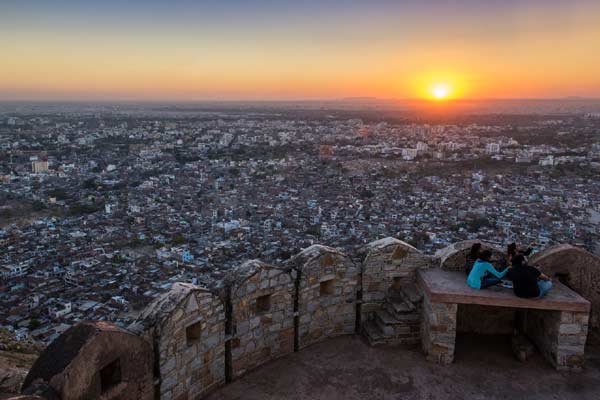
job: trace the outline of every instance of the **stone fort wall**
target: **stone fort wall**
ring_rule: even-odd
[[[362,324],[373,320],[373,314],[387,310],[389,290],[415,283],[416,271],[422,268],[439,268],[459,270],[464,266],[466,254],[473,242],[460,242],[430,256],[397,239],[387,238],[366,245],[363,262],[356,262],[347,255],[335,249],[319,245],[311,246],[281,265],[271,265],[255,260],[247,262],[231,270],[221,286],[209,289],[183,283],[174,284],[172,289],[150,303],[127,331],[141,343],[131,350],[134,354],[125,354],[118,375],[106,377],[106,365],[93,364],[85,372],[103,399],[117,399],[98,382],[112,379],[114,386],[126,390],[129,383],[123,382],[133,367],[128,360],[138,360],[153,364],[151,370],[146,367],[137,370],[147,370],[144,388],[135,387],[135,398],[176,400],[197,399],[269,361],[332,337],[359,333]],[[561,247],[547,250],[532,258],[532,264],[539,265],[548,275],[567,274],[574,289],[592,302],[592,316],[600,309],[597,273],[600,268],[600,259],[580,249]],[[61,392],[77,375],[68,367],[81,362],[82,352],[74,351],[72,360],[68,360],[49,377],[32,370],[22,393],[51,398],[47,393],[54,393],[56,399],[66,398]],[[117,348],[104,338],[101,346],[94,345],[97,336],[90,336],[85,346],[96,346],[98,360],[113,360]],[[80,345],[63,338],[63,348]],[[394,333],[413,328],[394,325]],[[597,316],[590,321],[590,327],[599,328]],[[481,327],[466,327],[460,331],[481,331]],[[485,244],[498,255],[501,250]],[[420,306],[411,313],[423,314]],[[61,382],[60,388],[55,388],[52,382]],[[102,335],[111,334],[106,328]],[[432,305],[424,304],[427,311]]]

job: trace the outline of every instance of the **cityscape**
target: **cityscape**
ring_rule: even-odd
[[[600,399],[600,56],[599,0],[410,1],[118,0],[2,1],[0,5],[0,384],[0,400],[327,400]]]
[[[118,105],[109,112],[76,111],[72,106],[50,112],[35,110],[3,113],[0,127],[2,219],[2,325],[20,336],[29,336],[47,344],[79,320],[101,319],[127,326],[146,303],[180,281],[217,287],[226,271],[252,258],[277,264],[316,242],[356,253],[369,242],[386,237],[398,237],[428,254],[460,240],[483,239],[505,247],[510,242],[530,243],[538,249],[559,243],[571,243],[599,255],[600,203],[600,113],[583,113],[517,116],[481,114],[455,122],[426,123],[408,116],[389,121],[379,112],[321,110],[203,111]]]

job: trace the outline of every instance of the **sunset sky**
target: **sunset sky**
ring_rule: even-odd
[[[455,98],[552,98],[567,96],[600,97],[600,0],[591,0],[381,1],[310,1],[204,1],[200,0],[142,1],[60,1],[1,0],[0,8],[0,100],[79,100],[214,100],[334,99],[355,96],[374,96],[384,98],[428,98],[444,84],[448,87],[449,96]]]

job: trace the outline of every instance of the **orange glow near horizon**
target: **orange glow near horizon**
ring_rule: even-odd
[[[539,6],[527,0],[516,6],[482,2],[480,7],[435,6],[435,13],[426,2],[412,8],[390,4],[379,8],[366,1],[341,14],[336,6],[326,7],[317,2],[303,14],[290,9],[310,2],[296,2],[277,10],[270,7],[254,15],[236,1],[237,8],[219,10],[226,2],[214,2],[217,9],[187,1],[181,8],[150,1],[158,10],[146,5],[125,7],[115,0],[101,2],[115,5],[99,13],[77,1],[61,10],[54,7],[22,8],[16,0],[13,7],[4,7],[0,15],[0,100],[33,99],[228,100],[271,100],[336,99],[348,97],[375,97],[387,99],[417,99],[446,103],[455,100],[518,98],[600,97],[600,58],[594,50],[600,42],[600,27],[597,23],[600,7],[599,1],[550,2],[540,19]],[[159,10],[165,14],[165,20],[156,27],[155,18]]]

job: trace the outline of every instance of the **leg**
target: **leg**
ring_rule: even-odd
[[[547,292],[552,288],[552,281],[548,280],[549,281],[544,280],[540,280],[538,281],[539,293],[540,291],[539,298],[540,298],[544,297]]]
[[[494,277],[485,277],[487,278],[483,278],[481,284],[481,289],[484,289],[488,287],[496,285],[502,281],[498,278]]]

